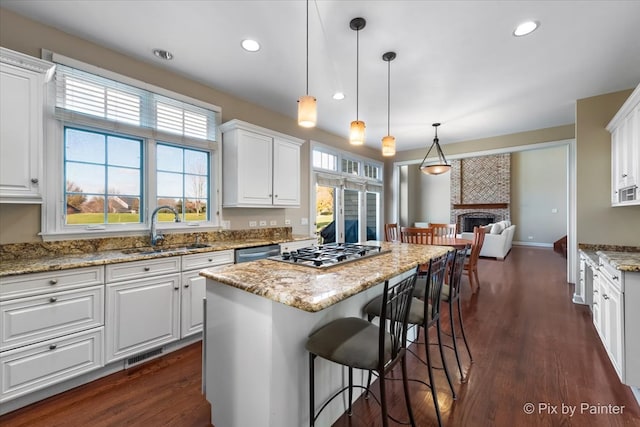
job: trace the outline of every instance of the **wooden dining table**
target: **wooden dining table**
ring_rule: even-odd
[[[432,240],[432,245],[445,246],[449,246],[453,247],[457,249],[463,249],[468,245],[470,246],[473,242],[472,240],[455,237],[438,236],[434,236]]]

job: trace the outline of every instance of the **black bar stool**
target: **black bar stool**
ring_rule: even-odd
[[[310,400],[310,426],[314,426],[318,416],[334,398],[348,390],[348,414],[352,415],[353,379],[353,368],[368,370],[370,375],[373,370],[380,379],[380,401],[383,426],[388,427],[388,418],[396,419],[388,414],[386,399],[385,376],[397,363],[401,362],[405,400],[410,424],[416,426],[411,406],[408,387],[406,361],[407,323],[411,301],[416,279],[416,271],[393,286],[386,280],[381,300],[382,317],[390,320],[381,323],[380,327],[358,317],[343,318],[332,321],[310,335],[305,346],[309,354]],[[342,388],[326,401],[316,414],[315,409],[314,360],[317,356],[348,367],[348,386]],[[354,387],[365,388],[369,394],[369,388],[357,385]]]

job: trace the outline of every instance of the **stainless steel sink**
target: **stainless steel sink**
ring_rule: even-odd
[[[186,252],[190,250],[206,248],[211,247],[212,245],[200,243],[194,243],[194,244],[182,246],[172,247],[157,247],[159,248],[149,247],[133,248],[121,250],[123,254],[134,254],[147,255],[165,253],[182,252]]]

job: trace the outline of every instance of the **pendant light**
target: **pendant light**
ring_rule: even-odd
[[[316,98],[309,95],[309,1],[307,0],[306,5],[306,94],[298,99],[298,124],[303,127],[310,128],[316,126],[317,118],[317,111]]]
[[[451,168],[451,166],[447,161],[443,153],[439,144],[439,140],[437,134],[437,129],[440,123],[435,123],[432,125],[435,129],[435,136],[432,144],[420,165],[420,169],[423,173],[431,175],[437,175],[448,172]],[[438,160],[434,162],[426,162],[427,158],[434,147],[435,147],[438,156]]]
[[[396,153],[396,148],[395,137],[390,135],[390,62],[396,58],[396,53],[391,51],[383,54],[382,59],[387,62],[388,66],[388,89],[387,93],[388,97],[388,122],[387,131],[387,135],[382,138],[382,155],[387,157],[390,156],[394,156]]]
[[[366,23],[364,18],[359,17],[351,20],[350,23],[350,28],[356,32],[357,36],[356,68],[356,120],[351,122],[350,129],[350,135],[349,140],[352,145],[363,145],[365,138],[365,123],[359,120],[359,111],[358,107],[359,99],[359,31],[365,27]]]

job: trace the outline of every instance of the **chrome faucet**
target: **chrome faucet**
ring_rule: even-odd
[[[154,246],[159,242],[164,239],[163,233],[157,230],[157,215],[159,211],[164,209],[169,210],[173,212],[175,216],[175,222],[180,222],[180,218],[179,214],[176,209],[172,207],[167,205],[163,205],[156,208],[151,215],[151,231],[150,229],[151,235],[151,245]]]

